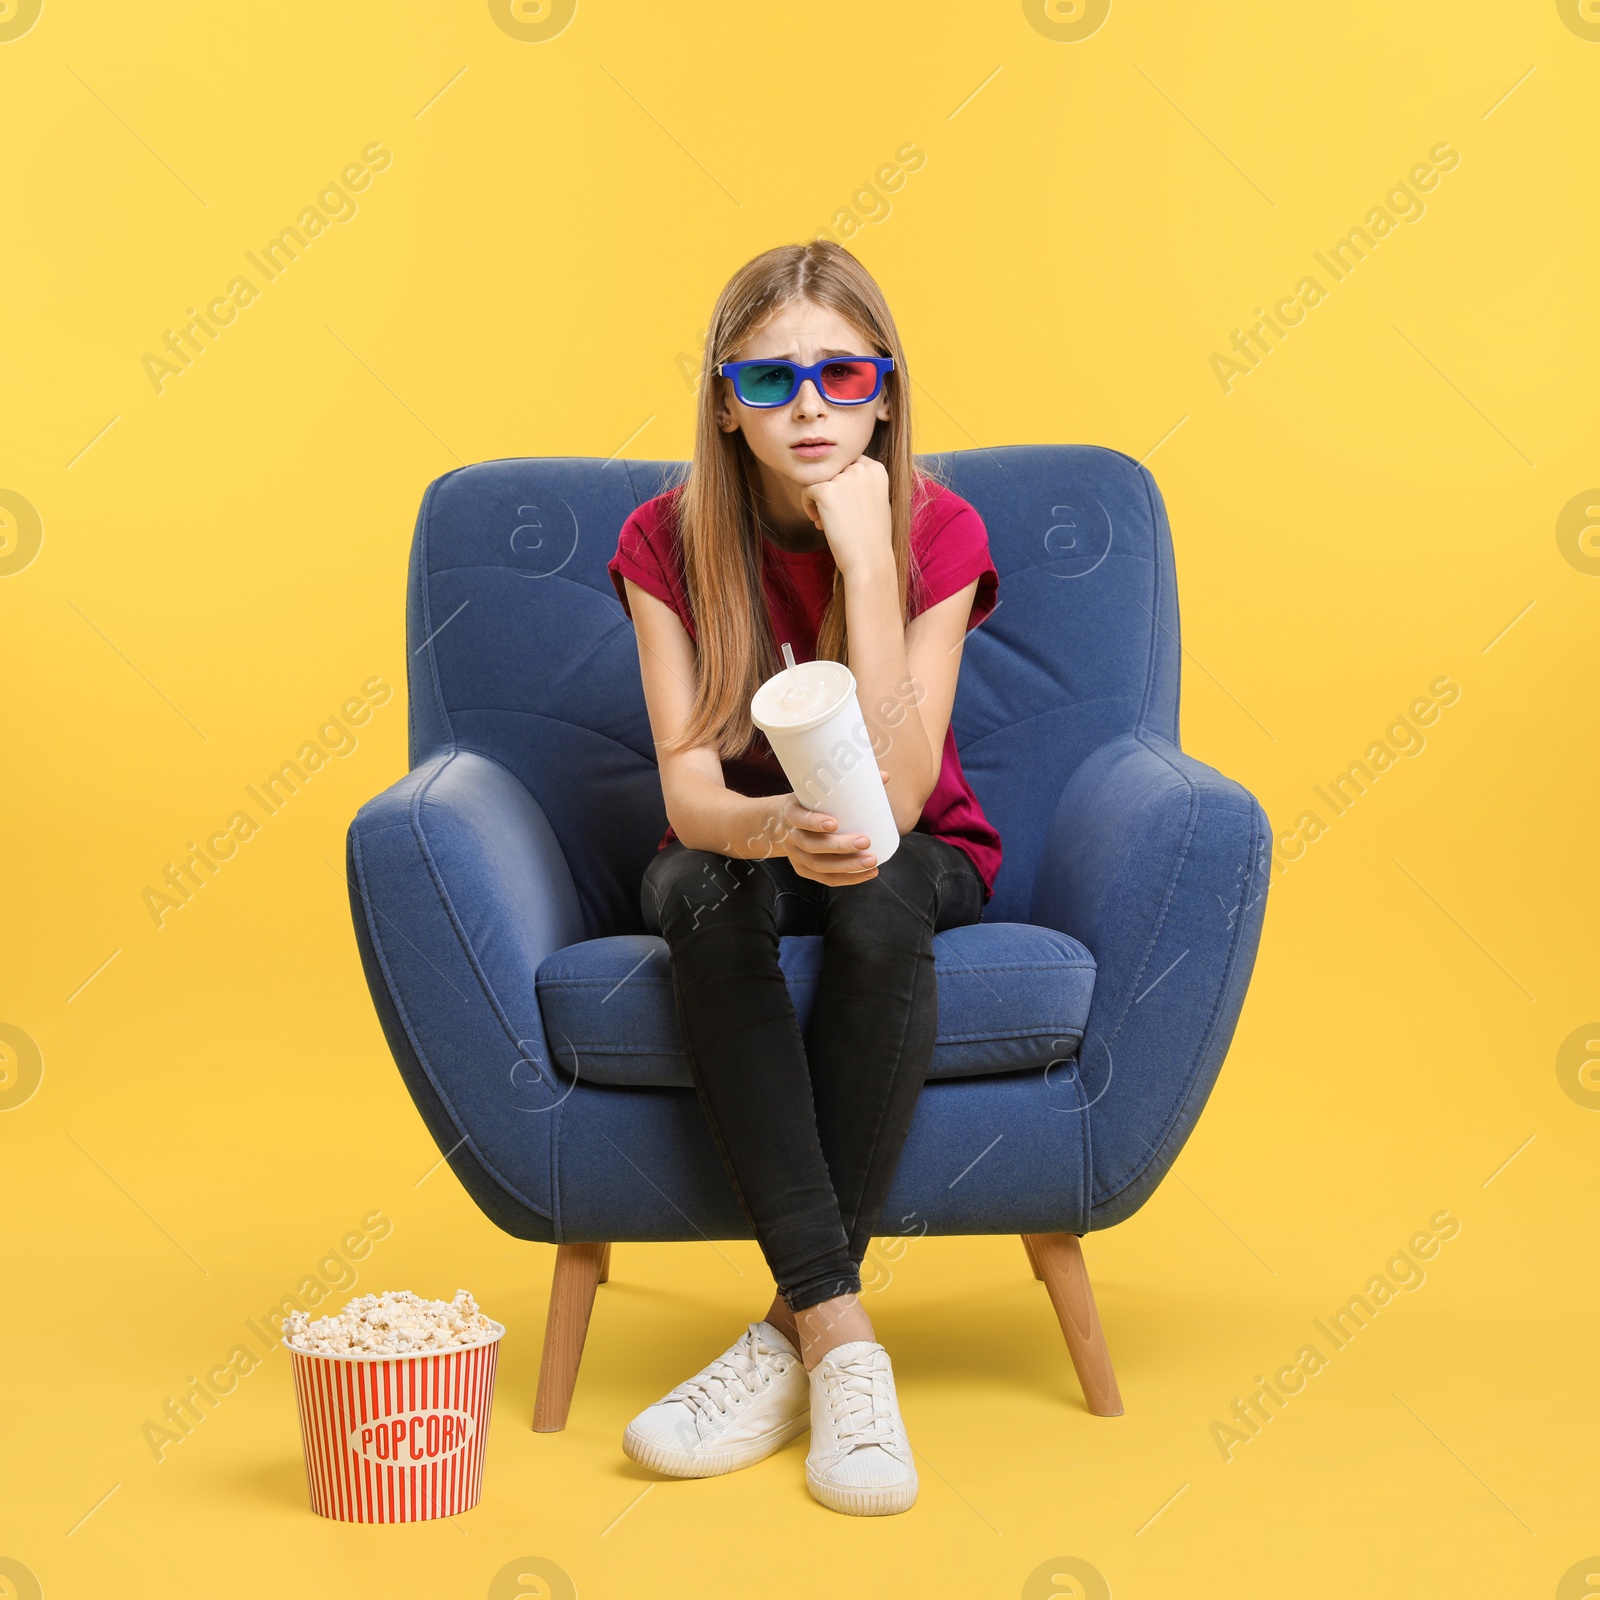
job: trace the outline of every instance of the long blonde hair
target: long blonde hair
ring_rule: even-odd
[[[912,515],[939,480],[913,458],[909,376],[898,332],[881,289],[855,255],[829,240],[771,248],[742,266],[725,286],[712,313],[702,365],[694,456],[672,487],[688,597],[695,624],[697,675],[692,712],[683,729],[659,747],[668,752],[706,744],[725,760],[746,750],[755,731],[749,704],[758,686],[784,666],[772,636],[762,585],[761,531],[755,503],[756,462],[742,431],[725,432],[716,424],[717,364],[733,359],[752,331],[781,308],[800,299],[837,311],[869,340],[871,354],[893,357],[895,369],[884,378],[890,417],[878,421],[865,453],[881,463],[888,472],[895,562],[902,624],[906,621],[908,592],[920,581],[911,550]],[[843,581],[838,573],[819,628],[816,657],[849,663]]]

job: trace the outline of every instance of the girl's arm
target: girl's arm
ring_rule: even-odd
[[[864,719],[887,777],[886,788],[900,833],[914,828],[939,777],[947,728],[951,717],[965,634],[978,580],[915,617],[901,630],[893,564],[883,573],[844,576],[851,671],[855,674]]]
[[[845,588],[849,667],[856,679],[864,721],[886,775],[887,792],[900,833],[913,829],[939,778],[967,623],[978,579],[902,626],[892,546],[888,477],[881,463],[862,456],[831,479],[807,488],[801,501],[827,537]]]
[[[691,714],[696,666],[692,640],[672,609],[628,578],[624,579],[639,650],[642,681],[656,749],[668,821],[685,846],[741,859],[786,855],[804,875],[834,884],[857,883],[876,874],[876,869],[859,865],[864,852],[823,824],[832,820],[803,806],[793,795],[747,797],[727,788],[716,751],[706,745],[662,755],[660,744],[685,724]]]

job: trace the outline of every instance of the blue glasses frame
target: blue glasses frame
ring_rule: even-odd
[[[732,380],[735,392],[742,403],[753,408],[767,409],[789,404],[794,398],[803,382],[810,379],[824,399],[835,405],[865,405],[879,398],[885,375],[894,368],[894,359],[858,356],[844,357],[834,356],[810,365],[802,365],[780,358],[772,358],[721,363],[716,367],[716,373]],[[821,377],[826,368],[846,361],[856,364],[871,364],[876,370],[876,383],[871,393],[860,399],[842,399],[827,392]],[[765,369],[787,369],[790,380],[789,390],[780,400],[750,400],[743,394],[740,379],[744,371],[757,367]]]

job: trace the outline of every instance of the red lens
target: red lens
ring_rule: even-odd
[[[861,403],[872,395],[878,383],[878,370],[870,361],[833,361],[826,364],[822,374],[822,389],[827,398],[846,403]]]

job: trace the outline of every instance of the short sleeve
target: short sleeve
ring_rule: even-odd
[[[630,579],[670,607],[687,625],[686,603],[670,566],[671,553],[663,547],[669,542],[657,502],[648,502],[628,515],[620,531],[617,549],[608,567],[616,593],[625,613],[632,620],[624,579]]]
[[[967,622],[968,631],[982,623],[998,604],[998,574],[992,562],[986,528],[975,507],[960,497],[948,492],[930,506],[932,531],[917,551],[921,562],[922,600],[916,611],[929,609],[978,580]]]

